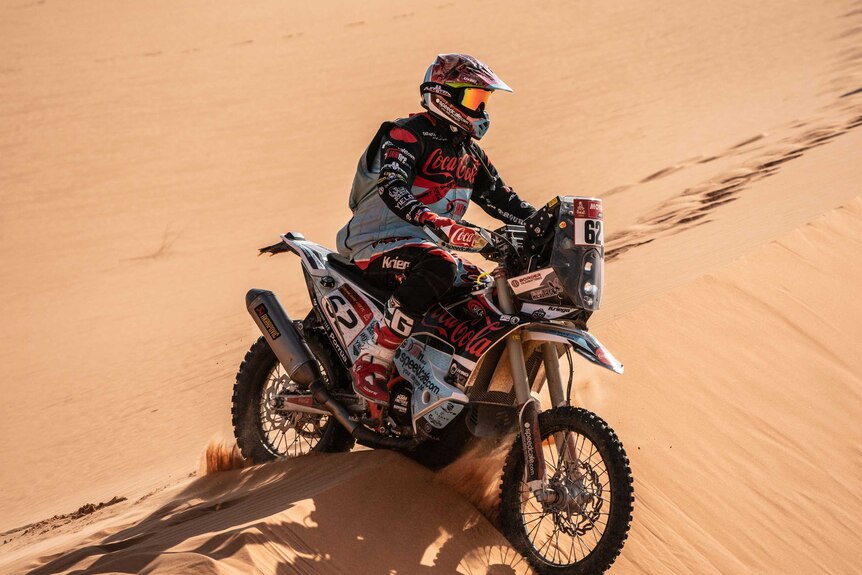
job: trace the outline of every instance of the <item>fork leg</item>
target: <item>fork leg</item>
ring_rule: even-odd
[[[566,399],[564,394],[560,372],[560,368],[556,345],[552,343],[543,343],[542,350],[543,360],[550,398],[551,402],[554,407],[560,407],[566,405]]]
[[[526,481],[529,488],[540,500],[544,497],[546,473],[538,416],[541,405],[531,394],[520,332],[517,331],[507,337],[507,350],[510,363],[510,369],[519,410],[521,438],[525,461]],[[515,306],[505,277],[498,277],[496,283],[498,300],[503,311],[511,314],[515,313]]]
[[[542,347],[543,360],[550,398],[554,407],[561,407],[567,405],[567,399],[564,394],[556,345],[552,343],[544,343]],[[554,440],[560,454],[564,456],[568,463],[575,464],[578,460],[578,452],[576,442],[570,432],[560,433],[554,433]],[[577,465],[573,465],[575,472],[578,475]],[[558,467],[561,462],[557,462]]]

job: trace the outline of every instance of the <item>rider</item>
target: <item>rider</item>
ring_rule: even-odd
[[[536,210],[505,185],[476,142],[486,133],[490,122],[486,109],[489,97],[495,90],[512,91],[489,67],[466,54],[442,54],[430,65],[420,86],[421,102],[426,111],[383,124],[360,159],[350,195],[351,220],[337,233],[338,252],[356,262],[371,285],[395,290],[386,305],[383,321],[375,327],[375,337],[363,345],[352,369],[354,390],[369,400],[384,405],[390,400],[386,385],[396,349],[430,308],[452,287],[458,277],[471,271],[457,256],[431,242],[422,227],[431,226],[444,234],[453,248],[476,248],[483,242],[476,229],[459,224],[471,199],[490,215],[511,224],[522,225]]]

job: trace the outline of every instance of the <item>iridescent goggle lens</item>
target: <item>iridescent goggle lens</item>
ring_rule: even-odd
[[[461,100],[461,105],[465,108],[476,111],[482,104],[486,104],[492,92],[493,91],[476,88],[464,88]]]

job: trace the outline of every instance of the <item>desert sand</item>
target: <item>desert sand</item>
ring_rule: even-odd
[[[624,377],[576,364],[577,403],[600,414],[616,429],[632,460],[636,498],[632,532],[612,573],[859,573],[862,520],[862,354],[862,3],[845,0],[797,2],[547,2],[397,3],[169,2],[10,0],[0,6],[0,449],[0,573],[529,573],[529,569],[492,524],[495,455],[434,474],[393,453],[364,451],[308,457],[205,475],[200,461],[208,445],[231,444],[229,405],[234,373],[257,333],[242,304],[248,287],[273,288],[292,315],[302,317],[309,308],[297,261],[288,257],[256,258],[256,250],[290,229],[329,245],[348,216],[347,194],[356,160],[380,122],[418,110],[418,82],[436,53],[462,51],[488,62],[516,91],[491,99],[493,126],[482,144],[509,184],[536,205],[559,193],[604,198],[608,255],[604,304],[590,328],[627,366]],[[475,223],[491,224],[484,214],[468,213]]]

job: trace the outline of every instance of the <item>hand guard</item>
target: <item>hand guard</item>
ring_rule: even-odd
[[[446,235],[446,245],[458,250],[469,251],[479,251],[488,244],[487,240],[481,236],[478,229],[462,225],[449,218],[446,218],[430,212],[426,212],[420,216],[420,222],[424,225],[433,227]]]

